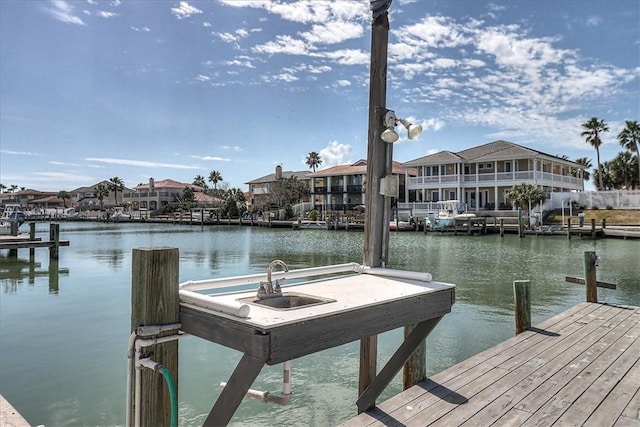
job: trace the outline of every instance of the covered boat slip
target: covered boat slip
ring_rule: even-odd
[[[594,303],[582,303],[541,324],[443,371],[344,423],[342,427],[371,426],[503,426],[640,426],[640,307],[618,306]]]
[[[277,364],[406,325],[416,326],[358,400],[357,405],[363,408],[370,407],[417,347],[445,314],[450,312],[455,296],[455,285],[430,281],[388,276],[388,272],[384,275],[360,273],[329,277],[281,288],[283,296],[287,293],[321,298],[323,303],[280,310],[256,302],[250,305],[250,312],[244,317],[215,310],[216,306],[224,307],[255,298],[256,291],[209,296],[213,301],[210,308],[187,301],[181,295],[180,320],[183,332],[244,352],[243,356],[223,390],[204,424],[209,425],[227,425],[263,366]],[[280,277],[288,273],[279,272],[273,277]]]

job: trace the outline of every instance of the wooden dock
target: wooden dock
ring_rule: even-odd
[[[59,224],[50,224],[50,241],[43,241],[39,238],[35,238],[35,222],[30,224],[30,230],[29,234],[22,234],[14,236],[0,236],[0,250],[4,249],[9,250],[9,257],[17,257],[17,253],[18,249],[30,249],[30,256],[33,256],[33,251],[37,248],[48,248],[51,259],[59,259],[59,248],[65,246],[69,246],[69,240],[59,240]]]
[[[640,307],[611,305],[594,303],[582,303],[541,324],[443,371],[344,423],[342,427],[371,426],[535,426],[640,426]]]

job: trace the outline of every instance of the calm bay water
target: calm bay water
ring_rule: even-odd
[[[58,265],[48,260],[47,250],[37,250],[35,264],[29,264],[28,251],[22,249],[17,260],[0,255],[0,391],[33,425],[64,426],[124,425],[126,370],[126,351],[130,322],[131,249],[138,247],[168,246],[180,249],[180,281],[264,272],[271,259],[282,259],[294,268],[362,261],[364,235],[360,232],[306,231],[229,226],[207,227],[146,224],[61,223],[61,239],[70,240],[70,247],[62,248]],[[514,335],[512,281],[526,278],[532,282],[532,321],[534,325],[586,299],[584,287],[563,282],[565,275],[583,276],[583,253],[593,250],[601,257],[597,279],[619,284],[617,290],[599,289],[599,300],[614,303],[640,305],[640,245],[639,241],[571,239],[545,236],[519,238],[515,236],[456,236],[405,232],[390,235],[391,268],[432,272],[434,280],[457,284],[456,304],[427,340],[428,372],[435,373]],[[359,348],[355,342],[292,361],[293,393],[292,405],[281,407],[245,399],[235,416],[232,424],[257,426],[278,425],[322,426],[338,424],[356,414]],[[194,337],[180,341],[179,425],[201,425],[219,393],[218,382],[227,381],[241,354]],[[252,388],[279,393],[281,386],[281,366],[265,368]],[[379,340],[379,368],[385,363],[402,340],[401,329],[382,334]],[[381,401],[401,390],[401,379],[396,378],[383,395]],[[48,237],[48,225],[38,224],[38,231],[45,241]]]

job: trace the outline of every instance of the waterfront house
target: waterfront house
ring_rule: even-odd
[[[406,176],[405,196],[408,203],[403,204],[405,208],[416,207],[415,203],[435,202],[445,200],[458,200],[466,204],[468,209],[479,210],[512,209],[506,198],[507,192],[517,185],[526,183],[542,187],[545,192],[567,192],[584,190],[584,181],[582,176],[583,166],[577,163],[503,140],[499,140],[457,152],[443,151],[422,157],[403,163],[404,167],[410,167],[416,170],[416,176]]]
[[[271,192],[270,187],[276,182],[282,179],[296,178],[298,180],[308,185],[309,185],[308,171],[283,171],[281,166],[277,164],[274,173],[260,177],[245,183],[249,188],[246,197],[248,204],[254,212],[261,210],[269,209],[271,200],[270,201]],[[302,202],[308,203],[308,198],[305,198]]]
[[[112,182],[104,180],[91,186],[79,187],[71,191],[74,196],[73,201],[73,205],[81,209],[99,209],[101,205],[105,208],[110,208],[123,203],[127,194],[131,193],[131,189],[126,187],[122,190],[118,190],[118,201],[116,202],[115,194],[111,189]],[[95,196],[96,187],[101,184],[109,188],[109,192],[103,199],[101,204],[100,200]]]
[[[188,183],[179,182],[171,179],[167,179],[156,181],[150,177],[148,184],[140,184],[133,189],[130,193],[124,193],[123,202],[130,204],[132,210],[147,210],[152,211],[180,201],[183,196],[185,188],[190,188],[195,193],[204,191],[201,187]]]
[[[327,168],[307,175],[311,181],[311,207],[318,210],[346,211],[353,210],[365,204],[365,191],[367,167],[367,160],[361,159],[350,165],[339,165]],[[399,202],[405,201],[405,184],[406,178],[416,173],[398,162],[393,162],[393,174],[399,176]]]

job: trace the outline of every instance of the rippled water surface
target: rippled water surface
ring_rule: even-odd
[[[61,223],[61,238],[70,241],[70,247],[62,247],[59,263],[49,262],[47,250],[37,250],[35,263],[29,263],[28,250],[21,251],[17,260],[0,254],[0,391],[33,425],[64,426],[124,425],[127,341],[130,328],[131,249],[150,246],[178,247],[180,252],[180,281],[264,272],[271,259],[282,259],[294,268],[363,261],[363,232],[312,230],[299,231],[231,226],[210,227],[138,224]],[[619,240],[568,240],[564,237],[458,236],[405,232],[390,235],[391,268],[432,272],[434,280],[456,284],[456,303],[427,340],[428,372],[434,373],[514,335],[512,281],[524,279],[532,282],[532,322],[538,323],[586,299],[584,287],[563,282],[565,275],[583,276],[584,251],[596,251],[601,258],[597,279],[619,284],[617,290],[599,289],[599,299],[606,302],[640,305],[640,242]],[[355,415],[358,383],[359,343],[351,343],[292,361],[294,397],[290,406],[281,407],[245,399],[232,421],[236,425],[266,426],[278,425],[323,426],[336,424]],[[180,342],[180,425],[201,425],[219,393],[218,382],[227,380],[242,354],[196,338],[187,338]],[[265,367],[252,388],[280,393],[281,385],[281,366]],[[402,339],[401,329],[382,334],[379,340],[379,368],[385,363]],[[400,378],[396,378],[382,396],[382,401],[401,390]],[[48,238],[47,224],[38,224],[39,237]]]

